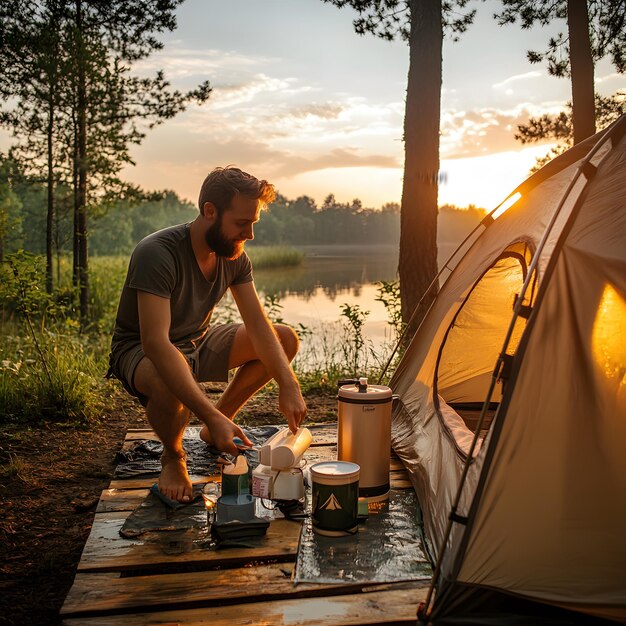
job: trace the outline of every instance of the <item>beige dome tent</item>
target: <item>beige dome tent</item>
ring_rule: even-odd
[[[465,242],[457,263],[446,266],[447,276],[390,382],[397,397],[394,407],[392,445],[407,468],[423,510],[426,544],[437,567],[422,619],[437,624],[562,624],[604,619],[626,621],[626,117],[557,158],[518,187],[507,202],[493,212]]]

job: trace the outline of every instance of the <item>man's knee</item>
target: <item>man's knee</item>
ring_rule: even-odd
[[[177,412],[185,408],[182,404],[165,383],[156,369],[153,363],[145,356],[137,366],[134,376],[134,386],[138,392],[145,396],[148,401],[154,401],[170,411]]]
[[[297,353],[299,348],[299,338],[296,332],[292,327],[282,324],[274,324],[274,328],[289,360],[293,359]]]

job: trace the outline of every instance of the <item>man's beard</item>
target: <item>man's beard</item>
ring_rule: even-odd
[[[244,242],[235,240],[230,240],[225,238],[221,230],[222,222],[221,215],[217,220],[210,226],[205,235],[206,242],[210,249],[215,252],[218,256],[233,260],[239,257],[243,253],[244,247]]]

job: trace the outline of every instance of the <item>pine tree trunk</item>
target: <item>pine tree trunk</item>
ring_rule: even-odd
[[[572,92],[572,102],[574,137],[574,144],[578,143],[595,133],[594,71],[594,66],[590,42],[589,29],[589,20],[586,0],[567,0],[567,17],[569,36]]]
[[[403,322],[408,323],[422,297],[437,274],[437,212],[439,157],[439,131],[442,72],[442,9],[440,0],[426,2],[411,0],[410,5],[411,18],[410,55],[404,130],[405,152],[405,162],[401,209],[401,221],[399,271]],[[434,288],[417,312],[409,330],[410,337],[426,312],[436,293]]]
[[[72,286],[76,292],[79,286],[79,228],[78,223],[79,205],[78,182],[78,165],[79,161],[78,150],[78,124],[74,110],[72,115],[73,137],[72,162],[72,179],[73,201],[73,220],[72,243]]]
[[[89,312],[88,256],[87,237],[87,139],[86,118],[87,104],[86,91],[85,52],[82,37],[82,11],[81,0],[76,0],[76,16],[77,36],[80,43],[77,47],[78,57],[77,116],[78,126],[77,130],[78,164],[76,232],[78,258],[77,263],[80,294],[80,317],[83,323],[87,321]]]
[[[53,151],[54,113],[54,86],[51,85],[49,96],[49,102],[47,134],[47,208],[46,231],[46,292],[51,295],[53,288],[53,238],[54,216],[54,184]]]

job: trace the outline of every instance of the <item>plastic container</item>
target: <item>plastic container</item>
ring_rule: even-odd
[[[340,386],[338,394],[338,459],[360,465],[359,496],[371,502],[386,500],[389,496],[389,474],[391,443],[391,423],[392,391],[389,387],[380,385],[369,385],[366,378],[360,378],[358,382]]]
[[[239,455],[234,464],[223,466],[222,471],[222,496],[238,496],[250,493],[249,480],[249,469],[246,459],[243,455]]]
[[[302,469],[298,468],[290,468],[283,470],[277,470],[267,466],[259,464],[252,472],[252,484],[251,491],[253,496],[267,499],[288,501],[291,500],[300,500],[304,498],[305,494]]]
[[[328,461],[315,464],[310,469],[312,500],[312,519],[314,531],[320,534],[330,536],[341,536],[354,533],[357,529],[359,480],[359,466],[355,463],[340,461]]]
[[[286,469],[291,468],[297,465],[304,453],[309,447],[312,441],[312,436],[310,432],[307,428],[301,427],[293,435],[288,428],[284,428],[277,432],[269,439],[265,443],[259,450],[259,463],[276,469]]]

